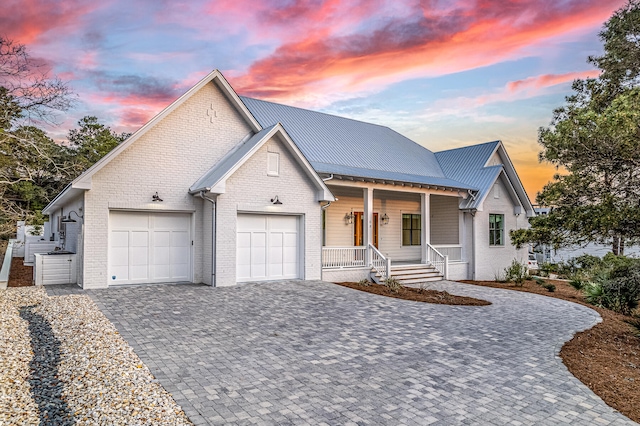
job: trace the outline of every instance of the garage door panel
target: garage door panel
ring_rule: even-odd
[[[298,235],[298,218],[294,216],[262,215],[240,214],[237,221],[237,281],[251,281],[268,280],[299,277],[299,261],[297,252],[299,248]]]
[[[139,229],[149,229],[149,215],[145,213],[125,212],[110,212],[110,219],[112,228]]]
[[[266,228],[266,219],[264,216],[254,215],[238,215],[238,230],[247,231],[264,231]]]
[[[154,229],[175,230],[190,230],[190,220],[189,216],[183,214],[175,213],[163,213],[159,214],[153,215],[153,225]]]
[[[110,212],[110,219],[111,231],[110,235],[109,274],[111,283],[132,283],[184,281],[190,279],[191,269],[191,259],[190,214],[126,212]]]

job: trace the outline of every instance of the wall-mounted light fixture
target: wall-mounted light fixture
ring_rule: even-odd
[[[389,218],[387,214],[385,213],[381,218],[381,224],[384,225],[388,225],[389,223]]]
[[[154,195],[152,195],[152,202],[161,202],[163,201],[158,194],[156,191]]]
[[[350,213],[346,213],[344,217],[345,223],[347,225],[349,225],[353,223],[354,216],[352,212],[348,212]]]
[[[272,204],[277,205],[281,205],[284,204],[280,201],[279,200],[277,194],[275,197],[271,199]]]
[[[73,220],[70,216],[72,212],[73,213],[80,219],[83,219],[83,216],[79,215],[76,211],[70,211],[67,215],[62,217],[61,220],[62,223],[74,223],[78,222],[74,219]]]

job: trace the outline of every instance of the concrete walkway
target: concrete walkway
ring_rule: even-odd
[[[448,282],[431,285],[456,293],[490,300],[494,305],[482,307],[457,307],[413,302],[377,296],[323,282],[292,281],[217,288],[195,285],[172,285],[129,287],[87,292],[94,300],[195,424],[410,424],[554,425],[563,424],[636,424],[609,407],[569,373],[557,355],[563,343],[579,331],[593,326],[600,319],[596,312],[580,305],[537,295]],[[49,288],[49,293],[60,294],[65,292]]]

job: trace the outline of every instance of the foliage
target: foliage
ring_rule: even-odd
[[[556,288],[557,287],[553,284],[549,283],[545,283],[541,286],[550,292],[555,292]]]
[[[587,254],[582,255],[575,258],[575,263],[582,269],[590,269],[602,266],[602,260],[600,257]]]
[[[505,268],[505,278],[508,282],[513,281],[516,286],[522,286],[528,275],[528,271],[526,265],[519,262],[518,260],[514,259],[509,267]]]
[[[74,161],[75,174],[78,175],[91,166],[118,145],[131,135],[127,133],[118,134],[112,131],[110,128],[99,123],[97,117],[91,116],[87,116],[78,121],[78,128],[70,130],[68,136],[68,140],[73,153]]]
[[[633,327],[634,331],[634,334],[638,337],[640,337],[640,319],[638,318],[631,318],[624,321],[626,322]]]
[[[538,277],[535,278],[535,283],[538,285],[542,285],[546,283],[546,281]]]
[[[390,277],[384,281],[384,285],[392,292],[394,293],[398,293],[401,288],[402,287],[400,283],[396,278]]]
[[[574,289],[579,290],[583,290],[587,282],[581,279],[582,278],[575,277],[569,281],[569,285],[571,285]]]
[[[542,215],[531,219],[531,228],[511,231],[512,242],[519,247],[529,243],[549,244],[555,247],[593,242],[611,244],[614,254],[622,253],[626,244],[640,241],[640,175],[636,172],[640,167],[640,133],[637,128],[640,121],[640,0],[632,0],[611,17],[599,35],[604,44],[604,55],[589,58],[589,62],[601,69],[602,75],[596,79],[576,80],[573,86],[574,94],[566,98],[566,105],[554,111],[551,126],[539,129],[538,141],[542,147],[539,160],[548,162],[567,173],[556,173],[552,182],[548,183],[538,195],[537,200],[539,204],[553,207],[548,215]]]
[[[358,285],[363,286],[370,286],[371,283],[370,282],[368,279],[365,278],[358,281]]]
[[[507,281],[507,279],[504,271],[494,271],[494,278],[495,282],[502,283],[506,283]]]
[[[60,191],[66,183],[68,162],[66,150],[51,139],[36,125],[54,122],[57,113],[70,107],[73,101],[70,89],[60,79],[47,77],[47,73],[38,62],[31,60],[24,45],[17,44],[0,36],[0,237],[5,237],[14,232],[15,220],[26,220],[31,223],[41,223],[42,217],[39,212],[49,199]]]
[[[640,297],[640,260],[626,260],[618,263],[610,269],[604,269],[596,271],[592,278],[592,282],[588,283],[584,288],[585,296],[588,302],[597,306],[603,307],[629,316],[635,308],[637,308]]]
[[[74,101],[74,97],[66,84],[56,77],[48,77],[47,72],[40,64],[29,57],[25,46],[0,37],[0,238],[6,238],[15,231],[15,222],[22,219],[31,224],[42,224],[44,219],[40,211],[73,179],[125,139],[128,134],[117,134],[98,122],[97,117],[85,117],[78,122],[79,128],[69,131],[68,144],[64,145],[51,139],[41,127],[55,122],[57,114],[68,109]]]

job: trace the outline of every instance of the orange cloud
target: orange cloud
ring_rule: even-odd
[[[546,74],[532,77],[507,83],[507,88],[509,92],[515,92],[528,89],[539,89],[569,82],[579,79],[595,78],[599,76],[600,72],[599,70],[590,70],[588,71],[571,72],[562,74]]]
[[[579,29],[592,28],[601,25],[622,0],[611,3],[598,0],[559,2],[529,0],[497,2],[487,0],[472,7],[441,11],[436,10],[427,3],[414,20],[400,19],[383,21],[375,30],[364,33],[326,36],[324,31],[310,32],[304,39],[282,45],[270,55],[254,63],[244,75],[230,77],[234,86],[242,94],[280,101],[300,100],[315,93],[337,96],[336,91],[355,93],[372,90],[403,79],[439,75],[471,69],[492,64],[511,58],[527,46]]]

